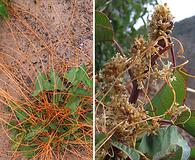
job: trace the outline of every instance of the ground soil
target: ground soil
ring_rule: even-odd
[[[92,0],[47,0],[49,1],[41,0],[13,0],[9,9],[9,18],[1,22],[0,29],[0,89],[9,92],[13,96],[17,98],[19,96],[20,92],[15,83],[21,83],[25,90],[26,88],[28,94],[29,88],[32,88],[37,72],[40,70],[44,72],[48,71],[51,66],[61,72],[73,66],[77,66],[83,62],[91,68],[92,68],[92,51],[93,38],[92,34],[93,28],[93,7]],[[1,120],[0,135],[0,160],[6,160],[11,157],[8,157],[10,149],[9,139],[5,134],[5,130],[2,119],[9,119],[9,113],[4,109],[4,105],[0,103],[0,116]],[[17,82],[13,81],[7,71],[13,75]]]

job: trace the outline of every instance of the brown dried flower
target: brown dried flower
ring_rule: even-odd
[[[151,39],[151,40],[155,40],[160,36],[165,36],[171,33],[174,25],[173,20],[174,18],[171,13],[169,8],[166,3],[163,5],[157,5],[155,8],[155,10],[152,16],[152,18],[149,22],[149,35]]]

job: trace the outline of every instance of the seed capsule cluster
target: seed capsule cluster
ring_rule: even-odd
[[[113,117],[110,119],[111,118],[106,119],[108,120],[108,124],[107,126],[108,130],[112,129],[115,126],[120,122],[124,122],[120,125],[119,125],[116,131],[114,136],[121,142],[129,146],[132,146],[134,141],[134,136],[137,136],[137,134],[145,130],[145,127],[148,127],[145,121],[144,120],[148,117],[143,106],[137,106],[134,104],[130,104],[128,101],[128,97],[125,95],[119,95],[112,98],[112,102],[111,102],[109,110],[107,111],[108,117]]]
[[[98,91],[101,91],[104,95],[106,92],[106,96],[99,96],[107,98],[101,99],[101,104],[103,107],[96,117],[96,125],[100,126],[102,132],[107,133],[117,126],[113,135],[116,140],[130,147],[134,147],[138,136],[140,136],[144,133],[155,134],[159,128],[161,124],[162,119],[154,115],[152,118],[147,112],[144,107],[145,103],[140,100],[135,103],[130,103],[129,99],[130,95],[125,86],[127,85],[126,74],[127,69],[132,81],[135,79],[139,89],[143,89],[145,86],[147,80],[152,81],[163,80],[167,82],[167,80],[170,82],[176,80],[176,77],[173,76],[173,64],[169,60],[168,51],[161,52],[164,48],[173,44],[171,44],[169,35],[173,28],[173,18],[167,5],[166,4],[162,5],[158,5],[155,9],[154,13],[151,20],[149,22],[149,40],[147,41],[141,36],[135,39],[130,49],[131,59],[118,53],[110,61],[105,64],[103,68],[96,77],[96,79],[98,86]],[[164,114],[166,114],[171,116],[178,115],[187,110],[186,107],[180,107],[176,105],[169,110]],[[164,40],[166,46],[162,46],[159,42],[160,40]]]
[[[169,7],[168,8],[167,4],[163,4],[165,5],[157,5],[155,8],[155,10],[152,16],[152,18],[149,22],[149,34],[152,40],[156,40],[157,38],[161,36],[165,36],[171,33],[174,26],[173,19],[174,18],[171,13]]]
[[[162,79],[165,80],[168,76],[172,82],[176,78],[171,76],[172,72],[173,71],[170,66],[173,65],[168,61],[169,57],[167,51],[163,52],[163,54],[159,55],[159,54],[165,46],[170,45],[171,45],[168,35],[172,32],[173,26],[173,16],[172,16],[168,7],[167,4],[163,4],[165,5],[157,5],[150,21],[149,22],[148,31],[149,29],[149,40],[147,41],[142,37],[136,38],[133,43],[130,50],[131,58],[136,62],[134,66],[133,66],[131,70],[132,74],[132,78],[136,78],[137,80],[138,85],[138,89],[143,89],[144,85],[144,80],[148,78],[148,74],[144,74],[149,72],[151,80],[152,78],[154,82],[158,79]],[[154,59],[155,55],[159,57],[160,61]],[[162,38],[159,40],[160,36]],[[162,45],[161,43],[163,43],[163,47]]]
[[[143,74],[143,72],[147,69],[149,62],[149,56],[146,56],[146,53],[143,51],[145,51],[147,47],[147,43],[143,37],[139,37],[134,40],[134,42],[131,47],[130,52],[132,56],[132,59],[135,59],[136,61],[135,65],[133,66],[131,70],[132,70],[133,77],[138,77]]]
[[[100,87],[102,91],[106,91],[114,84],[113,89],[111,92],[112,94],[123,93],[126,91],[125,86],[121,77],[125,76],[124,75],[124,72],[126,68],[126,64],[127,58],[119,53],[117,53],[110,61],[105,64],[103,70],[100,71],[96,76],[96,84]]]

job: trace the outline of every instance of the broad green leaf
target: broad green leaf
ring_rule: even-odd
[[[182,152],[182,148],[180,147],[178,147],[176,151],[177,152],[173,152],[168,155],[167,156],[160,159],[161,160],[181,160]]]
[[[115,141],[111,143],[111,144],[120,150],[127,154],[127,156],[131,159],[136,160],[140,160],[140,156],[136,150],[132,148],[130,148],[118,142]]]
[[[49,124],[49,127],[52,129],[56,130],[57,129],[57,125],[53,123]]]
[[[49,137],[38,137],[44,142],[48,142],[49,141]]]
[[[107,138],[106,134],[102,133],[96,133],[95,136],[95,146],[96,152],[98,148],[99,150],[99,148],[102,144]]]
[[[67,105],[66,103],[66,107],[70,108],[71,109],[71,113],[74,113],[77,109],[78,105],[79,107],[80,101],[80,97],[76,96],[71,96],[68,100]]]
[[[176,121],[175,122],[176,125],[183,124],[185,124],[191,117],[191,111],[189,110],[185,110],[187,111],[184,111],[178,116]]]
[[[62,96],[63,97],[61,93],[53,93],[53,98],[52,96],[53,104],[59,105],[62,100]]]
[[[59,127],[61,128],[58,128],[57,132],[60,133],[66,133],[67,131],[67,129],[65,128]]]
[[[95,40],[96,42],[105,41],[113,41],[113,39],[114,35],[112,26],[109,19],[108,18],[104,13],[96,11],[95,14]]]
[[[70,70],[66,73],[65,72],[65,77],[68,81],[72,83],[72,85],[76,86],[81,82],[83,82],[84,85],[90,87],[94,86],[93,85],[92,80],[91,80],[86,72],[86,67],[83,65],[79,66],[81,67],[75,67]]]
[[[6,6],[0,1],[0,16],[7,18],[8,16],[8,14]]]
[[[74,94],[72,95],[79,96],[79,95],[82,96],[92,96],[92,91],[88,91],[85,89],[76,87],[72,87],[69,91],[69,93]]]
[[[41,92],[45,90],[45,91],[49,91],[51,87],[50,88],[50,84],[46,76],[47,75],[43,75],[45,74],[40,72],[39,73],[36,79],[35,84],[35,90],[32,95],[32,96],[36,96]]]
[[[171,153],[174,151],[176,151],[177,147],[178,146],[182,148],[182,153],[181,160],[188,160],[188,159],[190,155],[190,150],[191,150],[187,143],[177,131],[176,127],[174,126],[170,126],[168,127],[159,129],[159,130],[156,135],[154,135],[150,134],[149,136],[145,135],[144,136],[140,144],[139,149],[141,152],[146,153],[154,159],[162,158],[166,155]]]
[[[18,133],[16,136],[15,134],[14,141],[18,142],[17,143],[13,142],[11,146],[11,149],[15,151],[15,150],[19,150],[17,149],[19,148],[24,137],[24,132],[22,132]]]
[[[63,82],[62,81],[57,73],[52,69],[51,69],[48,75],[48,79],[45,74],[40,72],[39,73],[36,79],[35,84],[35,90],[32,95],[35,96],[37,96],[40,92],[45,91],[51,91],[60,90],[60,91],[64,90]]]
[[[29,158],[34,158],[32,157],[36,156],[36,151],[35,151],[37,147],[37,145],[31,145],[27,146],[28,145],[20,147],[20,151],[24,157]]]
[[[178,126],[182,128],[194,137],[195,137],[195,110],[194,110],[192,111],[191,112],[191,116],[189,120],[184,124],[182,125],[183,124],[178,124]],[[186,119],[187,117],[189,115],[186,115]]]
[[[19,132],[18,128],[17,130],[18,127],[19,129],[19,126],[17,126],[17,128],[15,127],[18,123],[16,120],[11,120],[7,125],[7,127],[10,131],[12,133],[13,137],[17,137],[16,136]]]
[[[82,81],[84,85],[89,87],[93,87],[93,83],[89,76],[88,75],[86,71],[86,69],[85,65],[81,65],[80,68],[80,76],[79,74],[80,78],[81,82]]]
[[[41,131],[43,126],[42,127],[42,123],[39,123],[35,126],[34,126],[31,128],[29,133],[27,133],[24,139],[26,141],[30,141],[38,135]]]
[[[190,160],[194,160],[195,158],[195,147],[192,147],[191,150]]]
[[[87,117],[88,121],[92,121],[93,119],[93,112],[89,112],[86,114],[86,119]]]
[[[65,75],[65,77],[68,81],[69,82],[73,84],[74,85],[78,85],[79,82],[77,78],[77,75],[79,71],[79,68],[77,67],[75,67],[73,68],[66,73],[65,73],[64,77]]]
[[[27,113],[20,109],[17,109],[15,112],[17,118],[21,121],[22,121],[26,120],[29,116],[28,117]]]
[[[164,113],[171,107],[173,100],[174,97],[172,92],[169,86],[167,84],[159,91],[160,92],[156,94],[152,100],[152,102],[156,115],[160,115]],[[176,77],[176,81],[174,81],[171,83],[176,93],[176,101],[179,105],[183,105],[182,104],[185,99],[186,95],[186,90],[187,76],[180,72],[181,71],[175,70],[174,76]],[[148,110],[151,110],[151,107],[149,103],[144,107]]]
[[[53,70],[51,70],[49,74],[50,80],[50,85],[51,83],[50,89],[51,91],[58,90],[62,91],[64,89],[62,81],[57,73]]]

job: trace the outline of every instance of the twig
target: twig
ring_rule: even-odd
[[[136,103],[139,96],[140,90],[139,88],[138,90],[138,85],[137,80],[134,80],[132,81],[133,87],[131,94],[129,98],[129,103],[134,103],[134,104]],[[165,45],[164,40],[162,41],[160,40],[158,44],[162,47],[164,48],[158,52],[160,53],[157,55],[157,54],[152,56],[151,65],[152,67],[155,63],[155,62],[159,57],[159,55],[161,55],[166,51],[171,48],[172,48],[172,44],[167,46],[165,46],[166,44]],[[130,68],[128,72],[130,76],[132,79],[133,77],[133,76],[131,71]],[[148,69],[144,71],[144,73],[148,72],[149,69]]]
[[[129,98],[129,103],[134,103],[135,104],[137,100],[139,95],[140,89],[138,89],[138,85],[137,80],[134,80],[132,81],[133,87],[131,94]],[[129,68],[128,72],[131,78],[133,78],[133,76],[131,71]]]
[[[117,49],[122,55],[122,56],[126,56],[125,55],[122,48],[116,40],[113,40],[114,43]]]

